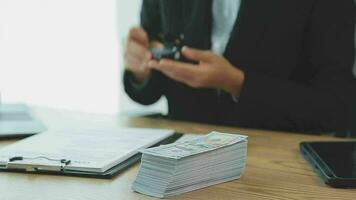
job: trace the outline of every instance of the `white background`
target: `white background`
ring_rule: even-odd
[[[5,101],[23,101],[31,104],[96,112],[110,112],[117,110],[118,92],[118,43],[116,23],[116,5],[114,0],[101,1],[97,0],[0,0],[0,90]]]
[[[128,99],[123,92],[121,83],[122,61],[122,42],[129,28],[138,24],[138,16],[142,0],[13,0],[0,0],[0,91],[4,102],[24,102],[29,104],[84,111],[102,113],[128,112],[142,109]]]

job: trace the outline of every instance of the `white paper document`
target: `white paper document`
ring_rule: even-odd
[[[36,166],[43,167],[50,170],[53,167],[57,167],[59,162],[62,168],[65,163],[65,170],[72,170],[90,172],[104,172],[138,153],[139,151],[151,146],[174,134],[174,130],[158,129],[141,129],[131,128],[123,129],[113,128],[111,129],[68,130],[56,131],[50,131],[19,141],[0,150],[0,168],[6,168],[10,166],[14,166],[18,168],[29,166]]]

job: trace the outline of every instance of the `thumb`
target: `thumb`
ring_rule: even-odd
[[[135,27],[130,29],[128,39],[136,42],[143,46],[148,47],[149,47],[149,41],[148,36],[146,32],[143,28],[139,27]]]
[[[187,58],[196,61],[200,61],[207,62],[211,61],[212,57],[212,53],[209,51],[205,50],[201,50],[190,48],[186,46],[185,45],[182,49],[182,54]]]

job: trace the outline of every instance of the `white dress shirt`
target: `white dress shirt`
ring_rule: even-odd
[[[213,0],[212,12],[213,18],[212,28],[211,43],[212,44],[211,49],[215,54],[222,55],[225,51],[226,47],[229,41],[231,33],[234,27],[240,8],[241,0]],[[237,103],[238,101],[238,97],[232,95],[232,100]],[[217,95],[220,95],[221,90],[217,89]]]
[[[212,13],[213,17],[212,30],[212,34],[211,38],[212,44],[212,51],[217,54],[222,55],[224,52],[228,43],[230,36],[232,31],[240,9],[241,0],[213,0]]]

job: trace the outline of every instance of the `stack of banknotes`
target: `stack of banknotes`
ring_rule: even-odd
[[[132,187],[134,191],[151,196],[162,198],[179,194],[209,186],[237,179],[241,177],[245,167],[247,151],[247,136],[235,134],[231,134],[215,132],[212,132],[207,135],[195,139],[184,141],[143,150],[140,169]]]

